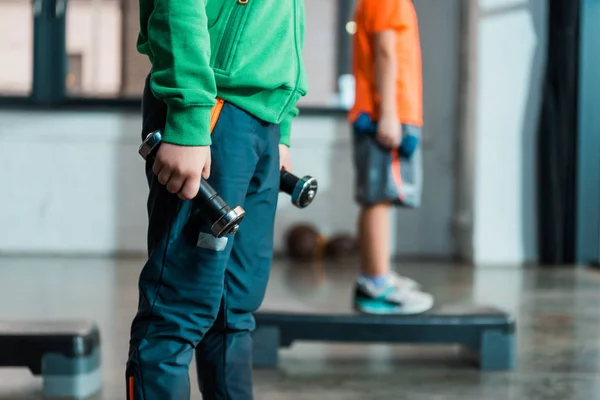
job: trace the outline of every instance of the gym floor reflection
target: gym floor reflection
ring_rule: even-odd
[[[398,270],[420,281],[436,298],[438,304],[491,304],[514,313],[517,320],[518,352],[516,369],[511,372],[483,373],[459,361],[455,347],[430,347],[299,343],[281,353],[281,364],[278,370],[259,370],[255,371],[257,400],[281,400],[327,399],[336,400],[402,399],[535,400],[541,399],[580,400],[600,400],[600,272],[583,269],[521,269],[513,268],[479,269],[447,264],[398,264]],[[0,258],[0,319],[59,319],[82,318],[95,320],[101,328],[104,388],[98,399],[117,400],[124,398],[124,363],[126,358],[130,322],[137,304],[137,281],[141,260],[30,258]],[[316,312],[350,310],[350,298],[356,265],[353,260],[340,263],[304,264],[276,261],[263,309],[310,310]],[[27,370],[0,369],[0,399],[40,399],[41,380],[33,377]],[[202,398],[195,389],[193,399]]]

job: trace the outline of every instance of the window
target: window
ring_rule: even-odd
[[[25,96],[30,94],[32,88],[33,64],[33,15],[34,9],[33,2],[24,0],[0,0],[0,56],[2,60],[2,66],[0,76],[0,95],[7,95],[12,96],[16,95]]]
[[[76,54],[68,54],[68,68],[66,80],[67,93],[80,95],[83,91],[83,55],[80,53]]]
[[[30,97],[29,101],[48,104],[61,102],[87,104],[99,104],[88,99],[99,99],[103,105],[117,99],[140,99],[150,66],[147,57],[138,53],[136,47],[139,28],[138,0],[0,0],[0,53],[4,61],[0,77],[0,96],[17,96]],[[339,77],[348,73],[349,47],[347,31],[349,0],[304,0],[306,12],[305,42],[303,57],[308,78],[309,92],[298,105],[322,108],[340,108]]]
[[[121,2],[117,0],[70,0],[67,7],[66,16],[66,54],[75,55],[68,58],[67,94],[75,94],[87,97],[118,97],[121,89],[122,49],[122,15]],[[78,90],[74,91],[69,86],[73,81],[73,73],[77,73],[80,81]],[[71,67],[80,68],[80,71],[73,71]]]
[[[303,58],[308,78],[309,92],[304,98],[300,100],[300,105],[304,105],[320,107],[333,107],[337,105],[337,79],[336,62],[338,55],[338,34],[337,30],[338,0],[305,0],[306,19],[305,40]]]
[[[67,10],[66,29],[67,53],[80,55],[81,67],[81,89],[76,91],[68,89],[68,93],[73,96],[109,98],[132,97],[140,97],[142,92],[145,79],[150,67],[148,59],[137,52],[136,43],[139,30],[138,0],[70,0]]]

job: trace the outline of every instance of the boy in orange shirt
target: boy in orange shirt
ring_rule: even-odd
[[[422,166],[420,145],[421,129],[423,124],[421,55],[417,15],[411,0],[359,0],[355,14],[356,30],[353,46],[353,67],[356,84],[356,99],[348,117],[354,128],[354,160],[356,175],[356,201],[362,206],[358,223],[362,274],[356,281],[354,307],[361,312],[380,314],[413,314],[428,311],[433,305],[433,297],[421,291],[419,285],[412,279],[392,273],[390,263],[390,207],[397,206],[415,208],[420,205],[422,178]]]

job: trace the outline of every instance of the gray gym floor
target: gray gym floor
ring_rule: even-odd
[[[340,345],[299,343],[282,352],[282,363],[277,371],[256,370],[256,400],[284,400],[324,399],[335,400],[403,399],[416,400],[505,400],[592,400],[600,398],[600,273],[582,269],[475,269],[445,264],[412,264],[398,265],[399,271],[419,280],[435,295],[438,303],[459,304],[484,303],[499,306],[516,314],[518,325],[518,357],[515,371],[508,373],[482,373],[458,361],[456,348],[373,345]],[[58,319],[87,318],[96,321],[101,327],[104,387],[99,399],[120,400],[124,398],[124,363],[126,359],[129,327],[137,302],[137,278],[142,260],[30,258],[0,258],[0,319]],[[350,310],[351,283],[356,266],[355,262],[298,265],[279,261],[274,264],[271,282],[264,309],[277,309],[328,311]],[[26,370],[0,369],[0,400],[40,399],[41,382]],[[192,398],[201,399],[196,389]]]

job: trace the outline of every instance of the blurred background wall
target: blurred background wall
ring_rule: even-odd
[[[414,0],[419,17],[423,52],[425,119],[424,141],[425,181],[423,207],[415,211],[401,210],[396,213],[397,226],[394,238],[396,256],[445,259],[459,257],[480,265],[515,265],[536,260],[534,178],[534,141],[544,60],[546,0]],[[3,206],[0,210],[0,253],[108,254],[145,252],[145,198],[147,189],[137,148],[140,139],[140,119],[138,110],[0,110],[0,166],[4,172]],[[350,133],[343,111],[339,111],[337,53],[347,42],[336,27],[339,0],[306,0],[307,26],[305,57],[311,92],[300,104],[305,107],[333,108],[332,112],[307,112],[299,117],[293,128],[293,160],[296,173],[316,175],[321,185],[319,197],[308,210],[295,210],[282,195],[276,229],[276,248],[281,251],[284,233],[291,224],[304,220],[316,224],[323,233],[354,232],[357,209],[353,202]],[[69,0],[67,12],[68,91],[71,96],[118,98],[139,97],[149,63],[134,51],[137,32],[137,0]],[[12,62],[0,65],[0,93],[24,94],[31,90],[32,18],[36,3],[13,0],[0,0],[0,34],[12,39],[0,41],[0,52]]]

